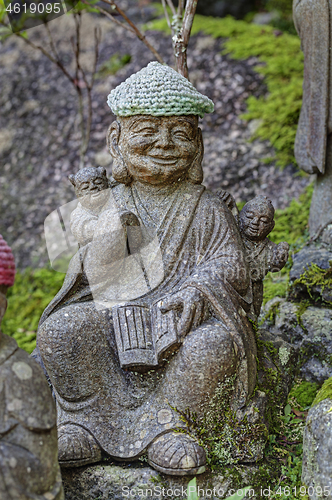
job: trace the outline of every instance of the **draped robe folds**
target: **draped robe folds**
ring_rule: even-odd
[[[58,412],[58,426],[68,423],[80,425],[90,431],[105,452],[117,458],[132,458],[140,455],[156,437],[170,429],[186,426],[178,413],[188,408],[202,418],[210,409],[210,404],[226,378],[235,377],[231,405],[234,410],[244,407],[254,388],[256,380],[256,348],[253,330],[245,312],[249,306],[244,299],[249,283],[249,274],[246,266],[243,246],[234,218],[223,202],[203,187],[183,181],[172,196],[157,230],[164,275],[162,282],[153,289],[130,303],[150,306],[153,302],[187,287],[194,287],[202,293],[208,313],[201,324],[192,328],[178,351],[162,366],[143,374],[121,370],[116,350],[111,309],[98,310],[95,306],[90,289],[84,276],[84,257],[88,249],[83,249],[73,258],[62,289],[46,309],[41,319],[37,340],[38,350],[55,392]],[[153,230],[152,219],[133,187],[118,185],[111,190],[120,210],[126,209],[135,213],[147,234]]]
[[[0,500],[46,500],[50,498],[57,500],[64,500],[60,470],[57,460],[57,442],[55,406],[43,373],[40,367],[28,357],[27,353],[18,348],[16,341],[0,332]]]

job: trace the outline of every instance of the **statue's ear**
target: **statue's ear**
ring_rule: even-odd
[[[273,219],[271,222],[270,228],[271,226],[271,231],[274,229],[275,225],[275,221]]]
[[[72,174],[70,174],[68,177],[69,180],[75,188],[76,185],[75,178],[76,177]]]
[[[106,177],[107,173],[106,174],[106,169],[103,167],[100,166],[98,167],[97,168],[98,175],[99,174],[102,176]]]
[[[108,130],[107,137],[107,146],[109,151],[113,158],[112,172],[112,176],[115,180],[119,182],[127,185],[131,183],[132,178],[126,166],[119,147],[119,141],[121,129],[120,122],[114,121],[111,125]]]
[[[202,132],[200,128],[198,128],[198,134],[197,138],[198,144],[198,150],[195,158],[189,170],[188,175],[188,180],[194,184],[201,184],[203,180],[203,173],[202,164],[204,152],[204,147],[203,143]]]

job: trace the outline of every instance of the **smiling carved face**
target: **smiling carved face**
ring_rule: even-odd
[[[258,202],[253,199],[253,203],[249,202],[245,205],[240,214],[240,227],[241,231],[249,240],[257,242],[264,240],[274,227],[274,210],[265,202]]]
[[[200,136],[198,126],[198,118],[194,116],[165,116],[159,117],[144,115],[139,115],[119,119],[121,130],[117,137],[113,136],[112,140],[117,142],[118,149],[132,178],[143,183],[159,186],[165,186],[184,178],[200,151]],[[114,133],[118,132],[114,129]]]
[[[98,171],[98,169],[87,169],[85,174],[84,170],[78,174],[80,174],[76,180],[75,185],[75,192],[81,203],[85,208],[92,209],[96,209],[104,205],[109,195],[108,186],[108,180],[105,174]]]

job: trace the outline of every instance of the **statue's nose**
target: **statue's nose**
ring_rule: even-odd
[[[158,147],[166,149],[173,147],[174,144],[173,143],[171,133],[169,130],[165,129],[161,129],[158,135],[158,139],[156,145]]]

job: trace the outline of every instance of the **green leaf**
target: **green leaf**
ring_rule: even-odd
[[[188,484],[188,500],[199,500],[197,494],[196,478],[195,476]]]
[[[291,414],[291,407],[288,403],[285,407],[284,412],[285,416],[287,416]]]

